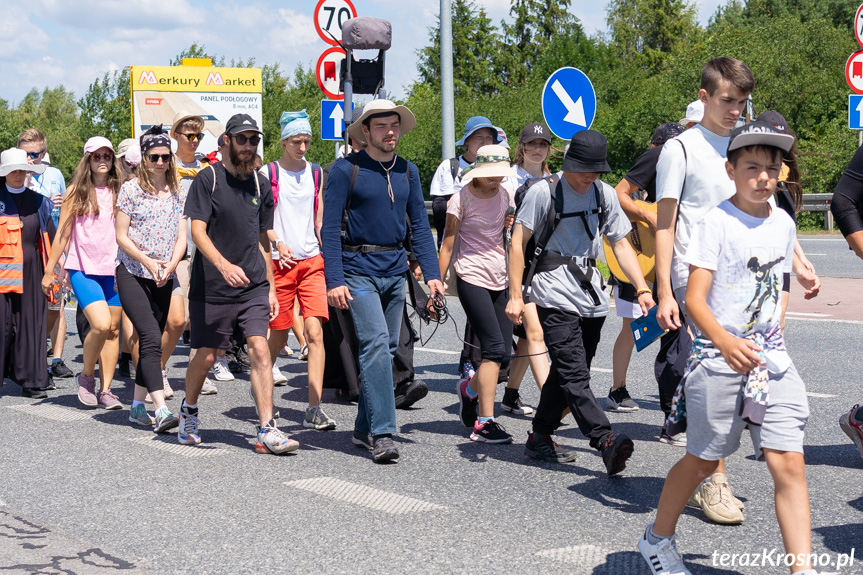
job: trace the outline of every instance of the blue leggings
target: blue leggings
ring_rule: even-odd
[[[121,307],[120,298],[114,288],[115,280],[115,276],[93,275],[89,275],[79,270],[68,270],[70,282],[74,291],[80,307],[82,310],[92,303],[99,301],[105,301],[109,307]]]

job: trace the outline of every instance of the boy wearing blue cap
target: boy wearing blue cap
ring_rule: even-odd
[[[308,162],[305,158],[311,139],[311,128],[308,114],[303,110],[298,112],[283,112],[280,119],[282,155],[278,160],[263,167],[261,171],[271,182],[275,207],[273,228],[267,231],[272,250],[273,273],[280,314],[270,322],[269,344],[275,385],[284,385],[288,380],[275,365],[275,359],[286,344],[295,320],[294,305],[298,300],[302,311],[303,331],[306,343],[308,366],[309,402],[303,422],[304,428],[320,430],[333,430],[337,424],[321,408],[325,355],[323,341],[322,324],[329,319],[323,258],[320,248],[320,231],[322,212],[319,193],[322,188],[322,170],[320,165]]]
[[[685,258],[690,270],[686,293],[687,314],[698,329],[684,377],[685,384],[676,397],[669,420],[670,432],[687,431],[687,453],[668,473],[654,523],[648,526],[637,546],[654,574],[689,574],[675,545],[676,523],[694,489],[717,469],[719,462],[737,450],[743,430],[749,429],[757,459],[766,461],[774,481],[776,514],[788,556],[792,573],[816,575],[811,565],[810,515],[803,454],[803,430],[809,414],[805,387],[785,347],[780,322],[783,272],[791,272],[796,228],[789,216],[768,203],[775,190],[784,155],[791,149],[794,138],[758,121],[731,131],[725,170],[737,189],[734,195],[706,213],[695,226]]]

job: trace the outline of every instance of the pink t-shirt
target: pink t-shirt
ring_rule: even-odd
[[[464,281],[477,286],[496,291],[507,289],[507,263],[504,242],[504,224],[507,208],[515,206],[513,197],[507,188],[500,186],[496,195],[490,198],[480,198],[473,194],[469,185],[454,194],[448,203],[447,214],[452,214],[460,220],[459,239],[460,243],[454,266],[456,274]]]
[[[74,222],[65,265],[65,269],[82,271],[88,275],[115,276],[117,250],[113,193],[109,187],[97,187],[96,192],[99,209],[99,216],[89,215],[76,217]]]

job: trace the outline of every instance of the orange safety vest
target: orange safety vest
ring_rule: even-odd
[[[0,293],[14,293],[23,294],[23,248],[21,235],[22,223],[18,216],[2,214],[0,218]]]

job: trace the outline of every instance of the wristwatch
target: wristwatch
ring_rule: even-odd
[[[277,240],[271,240],[271,249],[275,251],[278,251],[277,245],[282,241],[279,239],[275,239]]]

